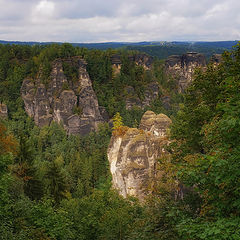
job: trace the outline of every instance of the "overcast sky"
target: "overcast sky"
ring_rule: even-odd
[[[183,40],[196,41],[207,40],[211,41],[218,40],[240,40],[240,0],[0,0],[0,40],[7,40],[32,41],[53,41],[76,42],[95,42],[118,41],[166,41]]]

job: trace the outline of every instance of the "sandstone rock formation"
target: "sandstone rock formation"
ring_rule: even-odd
[[[126,108],[127,110],[131,110],[132,108],[137,107],[143,109],[147,106],[158,97],[159,91],[159,86],[157,82],[152,82],[147,85],[146,88],[144,95],[144,99],[140,101],[140,99],[135,92],[134,88],[130,86],[126,87],[125,91],[127,91],[127,96],[125,100],[126,104]],[[150,56],[146,54],[137,54],[133,55],[128,57],[128,58],[130,62],[134,62],[137,66],[141,66],[146,70],[150,70],[152,67],[153,61],[153,57]],[[115,76],[120,73],[122,64],[121,57],[119,54],[116,54],[111,57],[111,61],[113,70],[113,75],[116,75]]]
[[[0,118],[4,119],[7,118],[8,118],[8,110],[6,104],[2,103],[0,103]]]
[[[41,82],[41,69],[37,78],[38,79],[24,79],[21,89],[21,94],[25,104],[25,109],[28,115],[34,118],[35,123],[39,126],[49,125],[52,120],[62,124],[69,134],[78,134],[83,135],[88,134],[91,130],[96,130],[99,123],[104,122],[100,112],[96,95],[92,87],[92,83],[86,70],[86,62],[79,57],[73,57],[71,58],[62,60],[57,58],[52,64],[52,69],[47,86]],[[63,70],[63,63],[76,67],[78,74],[78,79],[67,79]]]
[[[142,67],[146,70],[150,70],[152,66],[153,61],[153,57],[150,56],[146,54],[137,54],[135,55],[134,56],[133,61],[139,66],[144,66]]]
[[[169,142],[167,137],[167,133],[171,120],[166,115],[162,114],[157,115],[151,111],[147,111],[142,118],[139,129],[133,128],[129,128],[124,135],[113,135],[108,148],[108,159],[110,163],[110,169],[113,180],[113,187],[118,190],[120,194],[124,197],[128,195],[136,197],[143,201],[147,194],[151,191],[151,187],[154,183],[154,180],[157,176],[157,159],[161,157],[165,152],[164,148]]]
[[[113,71],[113,75],[116,75],[120,73],[122,63],[121,60],[121,56],[117,54],[116,54],[112,56],[111,59],[112,67]]]
[[[146,54],[136,54],[132,56],[129,56],[129,60],[133,62],[135,62],[136,65],[141,66],[146,70],[150,70],[152,66],[153,61],[153,57],[150,56]],[[121,56],[117,54],[116,54],[111,57],[111,61],[113,69],[113,73],[116,74],[120,73],[121,67],[122,65]]]
[[[159,92],[159,84],[157,82],[153,82],[148,84],[144,93],[144,99],[142,103],[143,108],[147,106],[150,106],[151,102],[152,102],[156,99],[158,98]]]
[[[165,70],[167,75],[171,77],[176,78],[178,82],[178,89],[180,93],[184,92],[184,89],[192,82],[194,70],[199,67],[206,67],[206,60],[204,56],[204,55],[197,53],[193,52],[189,52],[180,56],[178,55],[169,56],[165,63]]]
[[[222,61],[222,55],[220,54],[213,54],[210,60],[210,63],[214,64],[215,66],[219,65]]]
[[[126,108],[127,110],[131,110],[133,107],[137,107],[143,109],[151,104],[154,100],[158,98],[159,92],[159,84],[156,82],[150,82],[146,87],[146,89],[144,93],[144,99],[141,101],[138,96],[137,96],[133,87],[129,86],[125,89],[127,91],[128,95],[125,101],[126,103]]]

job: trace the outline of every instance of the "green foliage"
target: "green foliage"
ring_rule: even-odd
[[[73,109],[73,113],[79,115],[80,117],[83,111],[81,107],[75,105]]]
[[[118,112],[114,115],[113,120],[113,130],[115,130],[122,126],[123,126],[122,118],[119,112]]]
[[[190,42],[170,42],[160,43],[152,44],[154,43],[149,44],[147,43],[143,45],[129,46],[126,47],[127,50],[133,50],[147,53],[148,54],[159,59],[165,59],[170,56],[173,55],[181,55],[186,53],[187,52],[199,52],[204,54],[207,58],[208,60],[214,54],[221,54],[225,51],[227,50],[231,50],[233,45],[237,43],[237,41],[233,42],[223,42],[220,41],[216,42],[196,42],[193,44]]]
[[[64,73],[68,80],[72,80],[70,81],[74,82],[78,81],[78,67],[73,64],[75,63],[71,63],[64,61],[63,64],[63,69]]]
[[[135,220],[135,218],[141,215],[141,209],[136,202],[128,201],[122,199],[119,195],[108,188],[104,190],[95,190],[91,196],[80,199],[73,199],[69,201],[63,201],[62,204],[66,210],[68,209],[69,214],[73,220],[74,224],[74,232],[78,233],[76,239],[81,239],[87,240],[96,239],[107,239],[111,240],[116,239],[127,239],[128,234],[131,229],[132,224]]]
[[[103,239],[153,240],[162,239],[239,239],[240,191],[240,163],[239,159],[240,153],[240,97],[239,92],[240,72],[240,46],[230,53],[225,53],[223,63],[218,66],[210,66],[204,71],[197,72],[193,83],[184,96],[184,102],[179,109],[183,97],[176,92],[176,80],[169,81],[164,74],[164,61],[155,60],[151,71],[147,71],[130,60],[132,52],[111,50],[103,51],[76,48],[69,44],[58,45],[54,44],[42,47],[10,46],[0,46],[0,100],[8,105],[10,116],[6,123],[8,129],[2,128],[0,158],[0,239],[78,239],[82,240]],[[143,100],[145,91],[149,83],[156,81],[160,84],[159,97],[147,109],[172,116],[174,121],[171,131],[174,140],[169,148],[172,157],[160,163],[161,169],[164,173],[155,194],[143,207],[134,199],[123,199],[111,190],[111,178],[107,156],[107,149],[111,135],[111,130],[107,123],[99,126],[99,130],[84,137],[68,136],[62,126],[55,123],[41,128],[34,126],[33,120],[26,116],[20,96],[20,90],[23,79],[27,76],[35,79],[40,68],[42,81],[48,84],[53,60],[59,58],[63,59],[63,68],[69,84],[62,88],[66,89],[78,79],[78,71],[71,57],[82,55],[88,62],[87,68],[100,105],[105,107],[110,117],[114,116],[113,121],[113,130],[125,125],[137,127],[145,110],[138,108],[126,110],[125,103],[126,97],[136,97]],[[121,72],[113,75],[111,60],[112,54],[119,54],[122,62]],[[185,188],[184,199],[173,199],[173,193],[180,183]],[[169,97],[172,105],[166,110],[161,97]],[[75,107],[74,113],[81,115],[81,109]],[[126,92],[130,85],[133,93]],[[16,141],[11,137],[10,133],[15,136]],[[175,119],[175,112],[180,109]]]
[[[56,158],[56,160],[54,161],[49,164],[47,172],[45,176],[47,177],[48,181],[48,190],[50,194],[51,198],[52,196],[53,198],[57,204],[63,199],[67,197],[67,193],[68,187],[66,179],[59,163]]]
[[[239,180],[240,174],[239,170],[240,166],[239,156],[240,152],[239,143],[240,121],[239,102],[239,83],[240,47],[238,44],[235,50],[229,53],[225,53],[223,57],[223,63],[218,66],[209,66],[205,72],[199,72],[196,76],[192,86],[188,90],[185,96],[184,104],[178,114],[172,128],[172,136],[176,140],[172,145],[174,152],[172,162],[177,165],[178,171],[177,177],[188,186],[194,186],[195,190],[199,195],[201,205],[198,212],[192,212],[191,215],[179,224],[178,229],[183,239],[236,239],[240,238],[238,230],[240,209]],[[191,206],[193,204],[190,200],[186,203]]]

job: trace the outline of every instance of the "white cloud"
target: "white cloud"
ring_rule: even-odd
[[[55,16],[55,3],[51,1],[46,0],[42,0],[35,6],[34,7],[32,11],[32,15],[31,17],[33,22],[37,23],[40,22],[45,22],[49,20]]]
[[[239,0],[148,0],[56,0],[0,0],[0,39],[11,40],[59,41],[82,42],[117,41],[188,40],[234,40],[240,38],[240,33],[239,29],[240,19],[239,14],[240,4]]]

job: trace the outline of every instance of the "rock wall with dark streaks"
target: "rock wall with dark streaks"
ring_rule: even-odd
[[[131,196],[137,197],[142,202],[150,192],[158,175],[157,168],[157,160],[165,154],[165,148],[169,141],[167,135],[168,130],[171,120],[166,115],[162,114],[157,115],[151,111],[147,111],[142,118],[139,129],[135,128],[130,128],[122,135],[117,135],[113,134],[108,149],[108,158],[110,165],[110,169],[112,176],[113,187],[118,190],[119,194],[124,197]]]
[[[173,78],[177,80],[178,82],[178,90],[181,94],[187,87],[192,82],[193,78],[193,75],[196,68],[202,68],[206,67],[206,60],[204,55],[199,53],[191,52],[181,55],[173,55],[167,58],[165,62],[165,71],[168,77],[169,78]]]
[[[47,85],[42,83],[41,79],[42,75],[40,70],[37,79],[32,79],[28,78],[24,80],[21,89],[21,94],[25,104],[25,109],[28,115],[34,118],[36,125],[40,126],[49,125],[53,121],[63,124],[64,128],[68,131],[69,134],[76,134],[85,135],[94,130],[97,130],[99,123],[104,122],[100,112],[97,97],[92,87],[92,83],[88,73],[86,70],[86,63],[81,57],[73,57],[68,59],[57,59],[52,62],[52,68]],[[67,79],[63,70],[63,62],[71,65],[78,69],[78,79]]]

